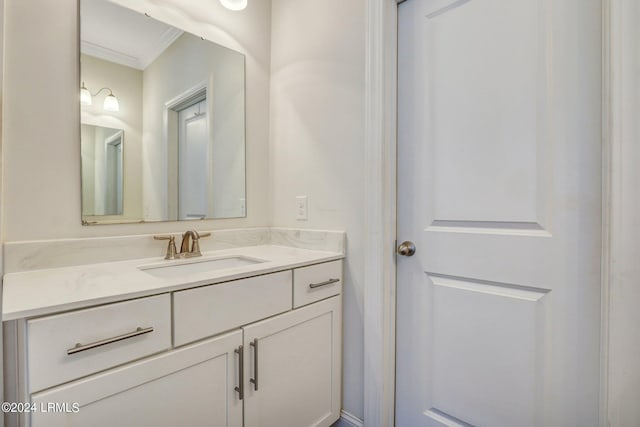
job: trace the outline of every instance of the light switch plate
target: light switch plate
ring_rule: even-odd
[[[300,221],[304,221],[308,220],[308,201],[307,196],[296,196],[296,220]]]

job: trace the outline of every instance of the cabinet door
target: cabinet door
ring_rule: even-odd
[[[341,298],[337,296],[249,326],[244,329],[245,367],[245,427],[296,427],[329,426],[338,419],[341,405]]]
[[[242,345],[242,331],[237,331],[229,334],[124,366],[43,392],[31,395],[37,411],[31,415],[31,426],[36,427],[89,427],[142,427],[147,426],[162,427],[189,426],[242,427],[242,404],[234,389],[238,384],[239,362],[235,349]],[[68,413],[45,412],[51,403],[67,405]],[[79,411],[73,412],[73,403],[79,403]]]

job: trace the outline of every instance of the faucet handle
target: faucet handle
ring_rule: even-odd
[[[177,257],[177,251],[175,243],[175,236],[171,235],[169,236],[153,236],[155,240],[169,240],[168,244],[165,259],[169,260],[176,259]]]
[[[201,234],[197,232],[194,232],[194,236],[192,244],[192,248],[191,250],[192,256],[200,256],[202,255],[199,244],[199,239],[204,237],[208,237],[212,235],[211,234],[210,232],[203,233]]]

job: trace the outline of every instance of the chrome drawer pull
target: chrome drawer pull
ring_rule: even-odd
[[[337,279],[330,279],[324,282],[318,283],[310,283],[309,286],[311,289],[328,285],[339,282],[341,280],[336,278]]]
[[[250,384],[251,382],[254,386],[254,390],[257,391],[258,389],[258,340],[257,338],[250,342],[250,346],[253,347],[254,351],[254,378],[250,378]]]
[[[95,343],[85,344],[77,343],[75,347],[67,350],[67,354],[70,355],[91,349],[109,344],[131,338],[145,334],[150,333],[154,331],[154,327],[143,328],[139,326],[136,330],[131,332],[114,337],[94,342]]]
[[[244,355],[243,346],[241,345],[233,351],[239,356],[238,364],[239,368],[239,372],[238,376],[239,386],[237,386],[233,389],[238,393],[238,399],[243,401],[244,397]]]

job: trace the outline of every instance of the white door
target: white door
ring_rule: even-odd
[[[210,184],[211,180],[209,130],[207,115],[207,104],[205,99],[178,112],[178,122],[179,178],[179,205],[178,212],[180,220],[197,219],[203,219],[209,216],[208,211],[209,199],[211,195]]]
[[[599,401],[601,146],[601,5],[600,0],[407,0],[399,6],[398,241],[415,241],[415,256],[397,258],[397,426],[582,427],[598,425]]]

